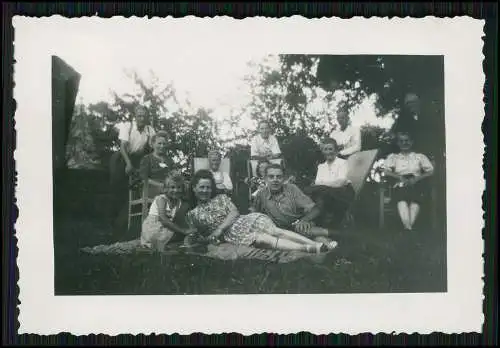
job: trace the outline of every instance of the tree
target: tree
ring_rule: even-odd
[[[72,142],[70,147],[70,157],[91,158],[99,162],[103,166],[107,166],[110,155],[119,148],[117,125],[131,120],[135,107],[140,104],[146,106],[150,122],[156,130],[161,130],[167,133],[168,139],[167,156],[172,159],[176,168],[185,172],[189,170],[189,166],[193,157],[206,155],[208,148],[220,145],[216,138],[217,124],[211,116],[212,110],[200,108],[193,108],[188,101],[181,103],[177,98],[175,89],[172,84],[162,87],[156,77],[152,74],[149,82],[134,72],[127,74],[134,80],[136,87],[136,92],[122,95],[112,93],[113,99],[112,103],[100,102],[86,106],[80,105],[76,108],[81,111],[73,123]],[[92,138],[92,146],[82,146],[89,143]]]

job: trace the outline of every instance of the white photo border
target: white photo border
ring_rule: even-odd
[[[190,334],[196,332],[211,334],[237,332],[246,335],[267,332],[282,334],[309,332],[316,334],[342,333],[355,335],[361,333],[448,333],[481,332],[484,319],[483,310],[483,219],[482,196],[485,185],[483,170],[484,143],[481,128],[484,116],[483,89],[485,78],[483,71],[483,28],[486,21],[465,17],[443,18],[370,18],[356,17],[349,19],[332,18],[312,19],[296,16],[281,19],[256,17],[239,20],[227,17],[199,18],[192,16],[181,18],[101,18],[97,17],[67,18],[56,16],[38,18],[15,16],[13,22],[15,33],[14,97],[17,103],[16,120],[17,143],[14,155],[18,177],[16,195],[19,217],[15,226],[18,249],[20,334],[26,333],[46,335],[67,332],[76,335],[99,334]],[[248,51],[249,55],[261,53],[292,54],[421,54],[444,55],[447,189],[447,270],[448,291],[444,293],[398,294],[261,295],[139,296],[54,296],[54,271],[52,201],[51,55],[58,53],[53,50],[51,34],[68,26],[77,26],[90,21],[105,28],[122,26],[122,30],[132,30],[138,26],[150,26],[152,30],[167,28],[185,36],[191,46],[203,40],[214,50],[239,49]],[[198,35],[207,27],[211,35]],[[225,47],[227,42],[232,42],[230,48]]]

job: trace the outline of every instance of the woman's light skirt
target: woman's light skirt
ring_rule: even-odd
[[[142,225],[141,240],[141,245],[154,249],[163,250],[165,246],[173,237],[175,233],[169,229],[163,226],[158,217],[153,215],[148,215],[144,221]]]

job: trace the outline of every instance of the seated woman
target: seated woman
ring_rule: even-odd
[[[257,163],[256,174],[257,175],[245,179],[245,183],[247,183],[250,187],[252,193],[252,197],[254,197],[259,189],[260,189],[265,186],[265,180],[264,182],[265,173],[267,166],[271,163],[267,160],[261,160]]]
[[[271,129],[268,121],[264,120],[259,122],[258,129],[258,134],[253,137],[251,143],[251,159],[256,160],[271,160],[281,158],[282,154],[276,137],[271,133]]]
[[[220,167],[222,159],[221,154],[217,151],[211,151],[208,153],[208,157],[210,170],[213,175],[215,180],[218,193],[230,194],[233,189],[233,185],[229,173],[220,171]]]
[[[166,156],[167,142],[168,133],[161,131],[152,136],[152,142],[153,152],[143,157],[141,161],[139,171],[141,180],[146,181],[148,178],[150,184],[158,188],[163,188],[165,178],[168,173],[173,170],[173,162]]]
[[[337,157],[338,151],[338,147],[336,141],[331,138],[325,138],[322,142],[320,147],[326,161],[318,165],[316,177],[313,186],[306,189],[305,191],[316,203],[321,211],[321,218],[324,225],[338,225],[342,220],[350,204],[354,198],[355,193],[348,178],[348,167],[347,160]]]
[[[283,250],[291,250],[315,253],[329,250],[325,245],[293,232],[277,228],[269,217],[260,213],[252,213],[245,215],[240,215],[237,209],[228,196],[223,194],[216,194],[216,183],[210,171],[200,170],[192,177],[190,192],[195,208],[187,213],[187,223],[214,244],[221,239],[229,243]]]
[[[413,144],[412,140],[409,134],[405,132],[399,132],[397,135],[397,143],[400,150],[399,153],[390,154],[384,162],[384,174],[395,181],[393,195],[394,199],[397,203],[397,209],[405,230],[412,230],[414,224],[417,218],[424,192],[426,191],[426,183],[425,179],[433,175],[434,168],[429,159],[423,154],[411,151]]]
[[[164,179],[163,193],[155,197],[148,214],[142,225],[141,240],[141,245],[159,251],[164,250],[166,244],[174,239],[176,235],[182,237],[192,234],[196,232],[193,228],[189,228],[185,222],[185,218],[189,208],[188,202],[183,201],[184,191],[184,179],[180,174],[173,172]]]

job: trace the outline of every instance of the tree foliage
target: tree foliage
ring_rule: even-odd
[[[178,99],[174,86],[170,84],[162,87],[157,79],[153,74],[150,82],[135,73],[128,74],[134,81],[136,88],[135,92],[122,95],[112,93],[113,99],[112,103],[103,102],[87,105],[78,105],[75,109],[75,114],[70,137],[71,141],[68,151],[68,163],[74,165],[78,162],[84,162],[91,158],[95,161],[100,162],[101,166],[106,166],[111,153],[119,148],[117,125],[131,120],[135,107],[140,104],[146,107],[151,125],[157,130],[162,130],[168,134],[168,141],[167,154],[179,169],[188,172],[192,157],[205,155],[209,147],[218,145],[216,138],[216,123],[211,116],[211,110],[200,108],[192,108],[189,102],[181,103]]]

